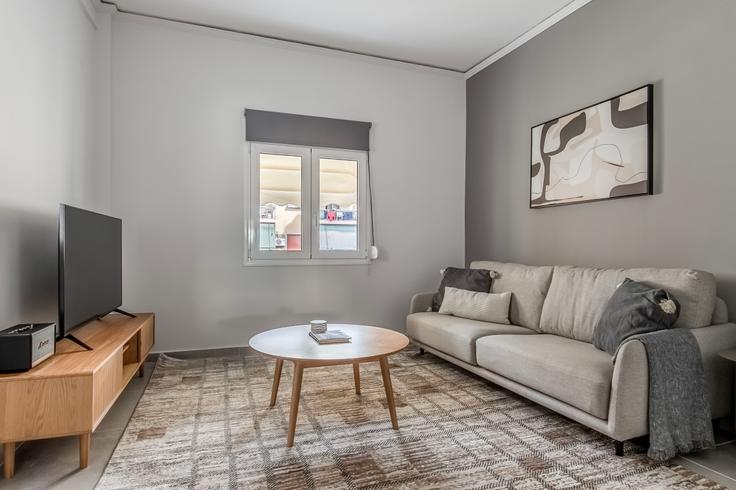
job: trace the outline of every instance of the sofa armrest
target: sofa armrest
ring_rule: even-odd
[[[625,440],[640,436],[648,433],[648,364],[646,350],[643,344],[637,340],[632,340],[625,343],[620,349],[617,355],[613,374],[608,423],[612,437],[618,440]],[[712,418],[721,418],[731,413],[734,384],[733,379],[733,367],[731,362],[720,357],[719,353],[736,347],[736,324],[726,323],[691,330],[701,350],[707,391],[710,399]]]
[[[433,292],[424,292],[422,293],[418,293],[413,296],[411,300],[409,314],[427,311],[431,306],[432,302],[432,298],[435,293]]]
[[[644,435],[648,433],[648,363],[646,351],[644,344],[637,340],[630,340],[622,345],[616,356],[612,382],[608,421],[610,433],[614,439],[621,441],[630,439]]]
[[[723,324],[693,329],[691,331],[699,345],[703,361],[707,392],[709,394],[713,418],[720,418],[728,415],[732,410],[733,391],[734,387],[733,378],[733,363],[721,357],[719,353],[736,348],[736,323],[723,323]]]

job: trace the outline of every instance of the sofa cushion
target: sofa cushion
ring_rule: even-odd
[[[553,268],[548,266],[529,266],[520,264],[489,261],[475,261],[470,264],[471,268],[492,270],[497,272],[490,289],[492,293],[513,292],[510,309],[509,318],[512,324],[538,330],[543,306],[552,276]]]
[[[475,341],[482,336],[502,334],[536,334],[535,331],[522,327],[511,325],[489,323],[440,314],[433,312],[421,312],[412,314],[407,317],[407,335],[413,339],[470,364],[476,365]]]
[[[595,347],[608,353],[614,355],[622,343],[631,337],[671,328],[679,317],[680,305],[676,298],[663,289],[653,288],[646,284],[632,280],[627,278],[613,293],[602,313],[599,322],[594,328],[593,343]]]
[[[601,269],[565,266],[555,266],[550,286],[542,310],[540,325],[540,331],[588,342],[592,342],[594,327],[598,322],[602,312],[618,285],[626,278],[645,283],[651,286],[666,290],[679,300],[681,307],[680,316],[674,326],[695,328],[709,325],[715,303],[716,280],[711,273],[686,269],[659,269],[653,268],[631,269]]]
[[[587,343],[552,335],[541,335],[532,336],[504,335],[487,336],[478,339],[476,343],[478,365],[488,370],[559,400],[601,419],[607,420],[613,371],[611,356]]]
[[[446,287],[454,287],[454,288],[479,292],[489,293],[493,276],[492,272],[487,270],[467,269],[463,269],[452,267],[448,267],[442,271],[442,279],[438,291],[434,296],[432,300],[432,311],[439,311],[444,297]]]
[[[439,314],[451,315],[462,318],[502,324],[509,324],[508,315],[512,293],[508,292],[502,293],[487,293],[471,291],[450,287],[446,287],[444,297],[439,310]]]

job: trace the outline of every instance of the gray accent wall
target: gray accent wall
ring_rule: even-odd
[[[695,2],[688,0],[595,0],[467,81],[466,261],[488,259],[536,264],[567,264],[608,267],[624,266],[689,267],[712,271],[718,279],[719,294],[729,303],[732,319],[736,314],[736,107],[734,48],[736,44],[736,2],[725,0]],[[529,147],[531,126],[648,83],[655,83],[654,132],[654,195],[544,209],[529,209]]]

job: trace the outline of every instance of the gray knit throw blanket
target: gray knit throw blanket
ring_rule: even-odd
[[[667,461],[677,454],[715,447],[709,400],[706,391],[703,365],[700,350],[693,334],[686,327],[662,330],[631,337],[627,340],[637,339],[644,344],[647,354],[649,374],[649,432],[650,446],[647,453],[650,458],[659,461]]]

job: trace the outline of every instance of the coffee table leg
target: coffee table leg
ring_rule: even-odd
[[[354,379],[355,389],[356,394],[361,395],[360,376],[359,363],[354,363],[353,366]]]
[[[289,424],[287,436],[287,447],[293,447],[297,419],[303,372],[304,367],[302,363],[296,361],[294,364],[293,387],[292,385],[291,403],[289,417]]]
[[[273,407],[275,405],[278,393],[283,364],[283,359],[277,359],[275,368],[274,377],[272,388],[271,398],[269,407]]]
[[[387,399],[388,407],[391,419],[393,430],[398,430],[399,429],[394,398],[390,375],[388,359],[385,355],[380,360],[381,371]]]

